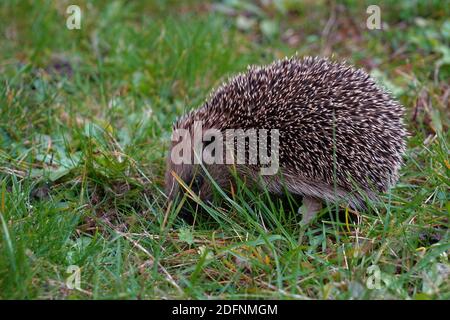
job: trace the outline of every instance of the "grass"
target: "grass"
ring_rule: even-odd
[[[450,30],[449,9],[444,2],[431,1],[429,6],[418,5],[413,1],[380,2],[385,29],[370,31],[365,28],[367,3],[274,1],[273,5],[246,5],[244,1],[202,2],[153,1],[148,3],[121,1],[77,1],[82,10],[81,30],[68,30],[65,26],[67,1],[3,1],[0,5],[0,260],[0,299],[105,299],[214,298],[337,299],[450,299],[448,254],[450,249],[448,228],[449,202],[449,120]],[[223,207],[206,207],[207,213],[193,227],[176,218],[177,207],[167,209],[162,190],[165,160],[172,122],[181,114],[200,105],[210,91],[230,75],[244,70],[248,64],[263,64],[296,52],[300,55],[331,55],[369,70],[407,109],[406,124],[411,135],[399,183],[385,198],[385,205],[362,213],[328,207],[309,228],[300,228],[296,205],[243,188]],[[70,290],[66,284],[71,264],[80,267],[81,290]],[[373,268],[380,271],[379,287],[371,289],[366,285],[374,280]]]

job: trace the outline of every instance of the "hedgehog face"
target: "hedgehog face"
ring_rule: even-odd
[[[186,187],[195,194],[203,199],[209,199],[206,186],[209,183],[205,183],[205,175],[200,165],[190,164],[174,164],[169,158],[165,179],[165,191],[169,201],[173,201],[181,194],[187,191]],[[179,184],[181,180],[183,184]]]
[[[193,144],[193,130],[174,128],[174,132],[172,136],[172,141],[167,160],[167,168],[165,178],[165,191],[169,201],[179,200],[186,192],[188,195],[193,193],[205,202],[211,201],[213,197],[213,186],[211,180],[205,172],[205,168],[209,175],[222,189],[229,185],[229,176],[227,166],[222,164],[201,164],[194,159],[198,153],[202,154],[208,143],[201,142],[200,147]]]
[[[187,196],[183,207],[180,216],[189,223],[192,222],[192,215],[188,208],[194,209],[196,211],[201,209],[197,202],[191,198],[193,194],[201,199],[204,203],[208,203],[212,202],[215,188],[210,179],[206,174],[203,168],[199,165],[194,164],[194,165],[187,164],[181,165],[176,165],[169,160],[165,178],[165,191],[169,202],[176,202],[181,200],[183,196]],[[210,176],[219,187],[224,190],[229,186],[229,179],[226,173],[228,169],[223,165],[210,165],[208,166],[204,166]],[[181,179],[182,184],[179,183]]]

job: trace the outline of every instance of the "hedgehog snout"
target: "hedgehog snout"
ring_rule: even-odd
[[[198,196],[201,200],[206,202],[212,198],[212,189],[209,180],[200,165],[194,164],[187,164],[177,165],[169,164],[166,172],[165,187],[166,194],[168,198],[168,201],[180,200],[185,193]]]

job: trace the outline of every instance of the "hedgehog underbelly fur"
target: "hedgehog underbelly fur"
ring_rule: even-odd
[[[285,190],[305,196],[310,199],[329,200],[345,200],[353,207],[361,207],[365,198],[374,199],[378,193],[385,192],[396,183],[405,147],[406,132],[403,122],[404,108],[363,71],[341,63],[336,63],[324,58],[305,57],[301,58],[293,57],[280,60],[266,66],[250,66],[246,72],[234,76],[213,92],[203,105],[180,118],[174,125],[173,130],[186,129],[192,136],[194,123],[201,120],[204,124],[203,130],[211,128],[223,131],[230,128],[249,129],[277,129],[279,133],[279,158],[280,174],[273,176],[261,176],[254,166],[246,166],[240,173],[260,183],[275,193]],[[189,185],[195,177],[198,166],[189,164],[175,165],[169,153],[166,181],[166,191],[171,201],[181,189],[173,172]],[[205,167],[213,172],[210,176],[226,189],[229,187],[229,173],[213,164]],[[203,179],[197,189],[201,197],[208,198],[211,188],[207,179]],[[173,141],[171,151],[177,142]]]

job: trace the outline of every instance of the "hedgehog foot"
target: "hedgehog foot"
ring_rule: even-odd
[[[303,214],[302,215],[302,219],[300,223],[302,225],[306,225],[310,223],[316,216],[318,212],[322,209],[322,202],[319,200],[315,198],[307,196],[304,196],[302,205],[299,209],[299,213]]]

